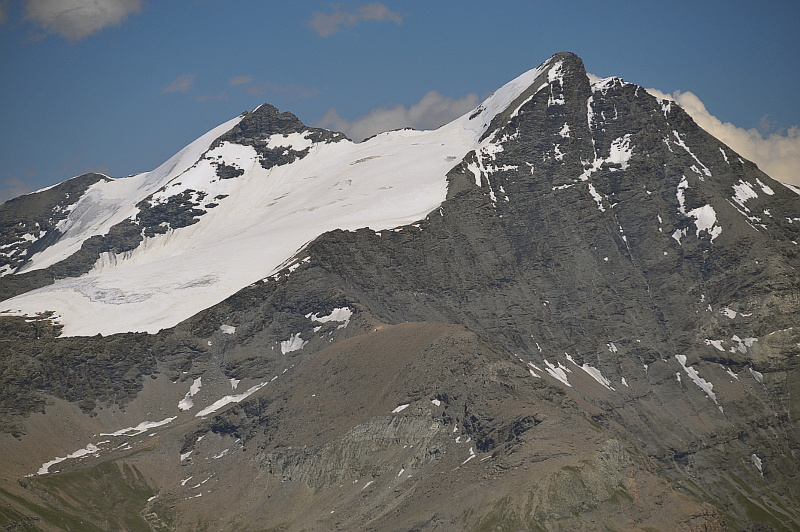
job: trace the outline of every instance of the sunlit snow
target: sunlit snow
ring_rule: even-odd
[[[468,462],[476,457],[476,454],[473,447],[470,447],[469,451],[469,455],[468,458],[464,460],[461,464],[462,465],[466,464]]]
[[[215,139],[235,126],[242,118],[237,117],[216,127],[184,148],[153,171],[109,181],[100,181],[91,186],[75,204],[69,207],[70,215],[59,223],[58,229],[65,234],[57,242],[31,258],[31,262],[20,271],[26,271],[45,268],[67,257],[77,251],[85,240],[94,235],[106,234],[111,226],[135,215],[139,210],[134,206],[165,184],[187,171],[208,148]]]
[[[340,324],[337,328],[339,329],[346,328],[353,314],[353,312],[347,307],[341,307],[339,308],[334,308],[330,314],[321,317],[316,314],[309,314],[305,317],[309,317],[312,321],[320,323],[335,322],[339,322]]]
[[[559,362],[555,365],[551,363],[546,359],[543,359],[546,366],[546,372],[554,378],[558,380],[569,387],[573,386],[569,383],[567,376],[567,372],[572,372],[568,369]]]
[[[758,470],[763,476],[763,463],[761,459],[754,452],[752,455],[751,453],[751,458],[754,464]]]
[[[722,233],[722,228],[717,223],[716,212],[712,206],[707,204],[687,212],[685,205],[685,192],[689,187],[687,177],[683,175],[681,180],[677,187],[676,195],[678,200],[680,213],[687,217],[694,218],[696,227],[696,236],[699,237],[701,231],[707,232],[712,242],[717,237]],[[685,228],[680,236],[673,233],[673,237],[680,243],[680,237],[686,235]]]
[[[709,177],[711,176],[711,174],[707,167],[700,161],[685,143],[677,131],[672,131],[675,138],[674,143],[679,146],[683,148],[702,168],[702,174]],[[700,170],[695,173],[701,174]],[[703,180],[702,175],[699,179]]]
[[[611,382],[607,378],[603,376],[600,370],[586,363],[579,366],[571,356],[568,353],[566,356],[568,361],[572,363],[584,371],[596,381],[607,389],[613,391],[617,391],[611,386]]]
[[[725,350],[723,346],[722,345],[722,340],[714,340],[706,339],[704,340],[706,344],[706,345],[710,345],[714,347],[718,350],[724,352]]]
[[[214,140],[240,122],[241,116],[226,122],[199,138],[154,171],[92,185],[72,209],[62,226],[66,234],[55,244],[35,255],[27,270],[44,268],[76,252],[89,236],[106,234],[113,225],[137,215],[136,204],[161,190],[152,200],[157,202],[190,189],[211,198],[226,196],[191,225],[146,238],[136,249],[121,255],[105,254],[92,271],[79,278],[70,278],[2,302],[2,308],[12,314],[30,315],[49,310],[59,315],[64,337],[136,331],[155,333],[223,300],[239,290],[274,274],[296,253],[322,233],[336,229],[353,230],[366,227],[377,231],[412,224],[438,208],[447,195],[446,173],[481,143],[480,139],[495,116],[506,109],[548,68],[551,83],[561,76],[559,65],[546,64],[523,74],[496,91],[475,110],[434,131],[401,130],[383,133],[363,142],[313,143],[302,134],[270,136],[268,145],[308,151],[308,155],[289,164],[263,169],[254,148],[225,142],[209,150]],[[234,179],[217,179],[216,166],[224,163],[246,171]]]
[[[241,394],[224,396],[209,406],[201,410],[194,415],[197,417],[203,417],[208,415],[231,403],[237,403],[242,401],[269,383],[267,381],[253,386]]]
[[[308,342],[303,340],[300,335],[301,333],[298,332],[290,337],[290,339],[281,342],[280,346],[282,355],[289,354],[288,353],[302,349]]]
[[[733,185],[734,193],[733,200],[741,206],[744,207],[747,200],[757,198],[758,196],[750,183],[740,179],[737,184]]]
[[[198,377],[197,379],[194,379],[192,384],[187,392],[185,396],[178,404],[178,408],[181,410],[187,410],[191,409],[194,405],[193,396],[198,393],[202,385],[202,378]]]
[[[722,412],[722,407],[718,405],[716,395],[713,391],[713,384],[699,376],[697,370],[690,366],[686,366],[687,357],[684,355],[675,355],[676,360],[680,363],[684,370],[694,383],[703,390],[706,394],[720,409]]]
[[[80,458],[88,455],[95,454],[100,451],[100,448],[96,445],[90,443],[86,447],[68,455],[66,457],[56,458],[42,465],[37,472],[37,475],[49,474],[49,468],[58,463],[71,459]]]
[[[133,427],[129,427],[110,433],[101,433],[100,436],[133,436],[141,434],[153,428],[156,428],[167,424],[176,419],[176,415],[159,421],[144,421]]]

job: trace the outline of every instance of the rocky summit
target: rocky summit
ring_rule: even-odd
[[[254,531],[800,530],[800,190],[778,183],[700,127],[679,106],[625,80],[590,76],[577,56],[562,52],[499,89],[474,111],[434,131],[399,130],[354,143],[342,134],[304,126],[295,116],[265,104],[208,132],[154,171],[118,179],[90,173],[0,206],[0,529],[51,531]]]

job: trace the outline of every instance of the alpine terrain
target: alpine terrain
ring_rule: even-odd
[[[800,190],[777,182],[695,124],[683,109],[619,78],[596,79],[571,53],[560,53],[502,87],[471,112],[433,131],[397,130],[354,143],[343,134],[310,127],[267,103],[211,130],[153,171],[117,179],[91,173],[7,202],[0,213],[0,530],[75,531],[257,531],[800,530]]]

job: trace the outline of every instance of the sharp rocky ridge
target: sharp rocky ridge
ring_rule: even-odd
[[[474,110],[434,131],[398,130],[355,143],[342,134],[304,126],[295,116],[265,104],[210,131],[154,171],[118,179],[90,173],[0,206],[0,282],[2,471],[0,524],[39,530],[193,530],[209,527],[230,530],[573,530],[577,529],[792,530],[800,527],[798,467],[800,368],[799,289],[800,191],[775,181],[694,123],[680,107],[618,78],[593,78],[574,54],[560,53],[502,87]]]

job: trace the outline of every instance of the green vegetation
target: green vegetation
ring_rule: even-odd
[[[114,531],[151,532],[151,527],[141,514],[149,498],[155,493],[135,466],[123,462],[108,461],[86,469],[32,478],[26,482],[28,489],[50,503],[54,509],[46,509],[29,503],[25,503],[32,511],[48,522],[66,529],[78,530],[90,532],[95,530],[109,532]]]

